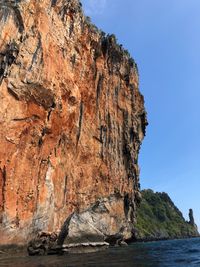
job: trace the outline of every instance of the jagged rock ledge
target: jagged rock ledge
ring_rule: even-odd
[[[105,249],[109,247],[109,243],[105,242],[94,242],[70,244],[66,245],[59,246],[56,241],[52,243],[52,234],[54,237],[54,233],[50,234],[46,233],[41,233],[37,238],[31,241],[28,245],[27,249],[28,253],[30,256],[43,255],[51,255],[69,253],[77,253],[75,254],[82,253],[89,253],[94,252]],[[46,236],[46,238],[43,237]]]
[[[106,248],[110,245],[125,245],[124,239],[131,239],[131,231],[132,227],[131,223],[127,223],[124,215],[124,202],[122,197],[118,194],[111,197],[102,199],[98,201],[90,208],[80,213],[74,213],[67,218],[58,234],[54,233],[40,233],[37,238],[30,241],[28,247],[28,252],[30,255],[47,254],[52,254],[64,252],[84,252],[94,251],[94,249],[99,249]],[[118,209],[117,220],[112,216],[116,215],[116,207]]]

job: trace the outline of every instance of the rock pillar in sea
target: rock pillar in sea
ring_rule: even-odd
[[[193,210],[191,209],[189,209],[189,223],[194,226],[195,224],[193,213]]]

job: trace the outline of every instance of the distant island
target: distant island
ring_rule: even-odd
[[[147,241],[154,240],[169,239],[182,238],[195,237],[199,236],[198,230],[194,220],[193,213],[192,209],[189,210],[189,221],[185,220],[181,212],[175,205],[167,193],[153,192],[151,189],[141,191],[142,199],[139,207],[137,212],[136,235],[135,233],[136,240],[142,240]]]

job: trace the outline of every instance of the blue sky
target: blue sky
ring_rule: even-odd
[[[200,23],[200,0],[123,0],[81,0],[86,14],[89,15],[94,23],[106,33],[115,33],[119,42],[127,49],[138,64],[140,76],[140,90],[144,94],[149,124],[144,142],[140,153],[141,183],[142,188],[151,188],[156,191],[164,191],[168,193],[187,219],[189,208],[193,208],[196,221],[200,228],[200,128]]]

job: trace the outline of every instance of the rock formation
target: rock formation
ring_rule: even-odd
[[[136,205],[140,198],[138,156],[140,145],[145,134],[146,116],[143,97],[139,92],[137,66],[124,49],[118,45],[113,35],[106,35],[89,22],[83,14],[80,2],[76,0],[19,0],[13,1],[0,0],[0,98],[1,102],[0,113],[0,244],[23,244],[36,236],[39,231],[58,232],[66,226],[68,220],[68,230],[63,232],[67,241],[80,240],[80,231],[87,237],[92,235],[93,241],[102,240],[125,239],[131,238],[134,227]],[[83,226],[83,221],[88,224],[92,227]]]
[[[193,227],[195,224],[193,212],[193,210],[191,209],[189,209],[189,225],[190,223]]]

